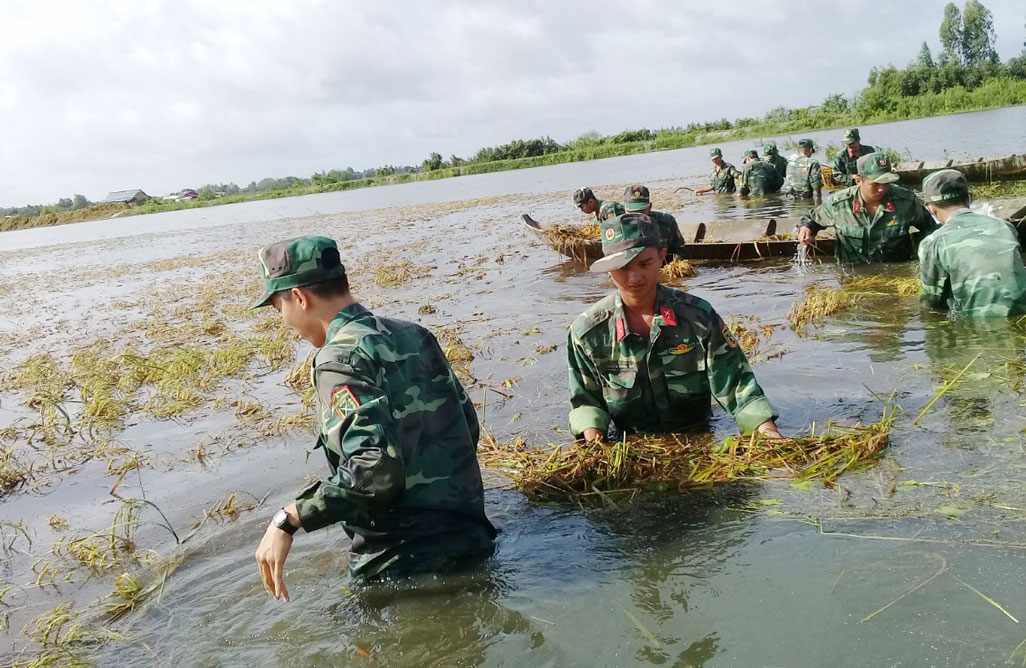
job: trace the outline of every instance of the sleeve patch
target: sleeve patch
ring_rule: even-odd
[[[331,399],[331,405],[333,409],[340,418],[344,420],[351,414],[355,412],[361,405],[348,385],[343,385],[333,391]]]
[[[721,329],[721,333],[725,341],[730,348],[738,348],[738,343],[730,329],[725,323]]]

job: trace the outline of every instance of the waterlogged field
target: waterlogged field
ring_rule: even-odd
[[[98,241],[54,244],[0,253],[0,624],[0,665],[259,666],[624,666],[994,666],[1026,663],[1025,531],[1026,325],[1005,321],[972,326],[920,311],[909,265],[846,274],[831,264],[800,268],[783,261],[737,266],[695,265],[695,275],[669,279],[713,303],[735,330],[796,448],[830,432],[843,441],[817,476],[787,447],[735,467],[736,476],[714,476],[750,446],[718,408],[710,435],[689,436],[705,449],[699,465],[649,486],[619,475],[646,470],[651,444],[632,443],[611,460],[584,452],[570,466],[614,466],[571,493],[531,493],[556,479],[546,463],[524,476],[531,449],[566,442],[566,328],[577,314],[612,288],[607,279],[564,261],[522,230],[519,213],[554,222],[582,222],[562,192],[410,206],[142,234]],[[293,602],[285,606],[265,595],[251,555],[269,516],[325,464],[313,447],[307,347],[267,311],[246,310],[258,291],[256,249],[271,241],[309,232],[336,237],[358,298],[375,311],[420,322],[434,330],[477,405],[489,434],[483,444],[488,512],[502,528],[495,557],[476,573],[372,587],[356,585],[345,574],[347,539],[339,529],[299,535],[285,572]],[[694,220],[710,215],[681,187],[694,181],[650,182],[658,207]],[[854,444],[873,445],[851,466],[833,456]],[[595,189],[600,197],[619,193],[619,185]]]

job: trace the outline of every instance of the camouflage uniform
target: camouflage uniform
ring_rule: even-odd
[[[786,177],[788,160],[779,154],[778,150],[775,144],[770,144],[765,146],[762,158],[763,161],[772,165],[778,173],[782,181]]]
[[[570,428],[576,437],[590,427],[605,433],[611,423],[624,432],[673,432],[704,424],[714,397],[746,432],[777,416],[754,377],[744,354],[722,320],[707,302],[680,290],[657,284],[653,319],[647,340],[630,331],[619,291],[605,297],[575,320],[568,335],[569,384],[571,401]],[[616,271],[628,265],[647,249],[664,245],[657,227],[647,215],[629,213],[602,224],[603,258],[592,264],[592,272]]]
[[[819,162],[810,156],[799,153],[795,153],[787,163],[786,180],[782,190],[786,193],[796,198],[812,198],[822,187],[821,167]]]
[[[861,144],[857,155],[853,157],[848,154],[848,145],[860,140],[860,134],[857,128],[852,128],[845,132],[843,141],[845,145],[835,156],[833,164],[833,179],[839,186],[850,186],[854,184],[854,176],[857,172],[857,162],[860,157],[876,152],[872,146]]]
[[[421,571],[445,571],[491,554],[495,530],[484,514],[482,481],[476,455],[479,427],[476,411],[431,332],[416,324],[374,316],[360,304],[354,304],[341,310],[328,326],[325,345],[316,351],[311,378],[318,395],[319,436],[315,448],[323,448],[332,475],[306,488],[295,499],[303,530],[310,532],[338,522],[352,539],[348,566],[355,576],[398,575]],[[266,290],[272,294],[275,268],[282,263],[264,260]],[[312,239],[328,242],[338,255],[333,241],[322,237],[304,237],[284,245]]]
[[[777,171],[771,163],[759,160],[755,160],[745,164],[742,169],[740,179],[740,194],[745,195],[764,195],[778,192],[783,184],[783,178]]]
[[[667,259],[679,258],[686,259],[687,255],[685,246],[685,242],[680,231],[679,225],[673,216],[667,213],[655,211],[651,211],[647,214],[656,222],[659,227],[661,236],[666,243],[667,253]]]
[[[1017,230],[1005,221],[972,212],[962,204],[969,202],[969,190],[964,174],[949,169],[929,174],[923,181],[923,195],[927,202],[950,211],[940,230],[920,244],[919,252],[922,286],[921,301],[924,305],[949,310],[964,317],[1003,317],[1026,312],[1026,277]]]
[[[714,165],[710,173],[711,178],[710,182],[715,193],[734,193],[736,188],[735,180],[739,178],[742,174],[731,164],[723,161],[722,165],[718,167]]]
[[[611,200],[596,200],[597,204],[595,215],[597,223],[601,224],[604,221],[625,213],[625,209],[621,203]]]
[[[655,313],[648,341],[629,331],[619,292],[615,292],[591,307],[572,324],[568,339],[569,383],[572,409],[569,420],[572,433],[579,437],[589,426],[605,433],[610,423],[627,433],[657,433],[676,432],[703,425],[708,419],[712,397],[730,413],[743,431],[750,431],[777,415],[760,387],[742,350],[714,309],[707,302],[684,291],[658,285]]]
[[[893,184],[897,179],[885,154],[877,152],[864,157],[858,161],[858,173],[865,178],[881,183],[891,183],[886,196],[877,208],[875,215],[871,217],[857,185],[835,193],[819,206],[808,211],[799,223],[815,232],[828,227],[834,227],[837,235],[835,253],[838,262],[862,263],[907,261],[914,258],[914,247],[909,228],[914,227],[925,237],[937,229],[937,225],[920,200],[911,191]]]

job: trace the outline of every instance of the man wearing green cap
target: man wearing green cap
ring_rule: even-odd
[[[610,200],[601,200],[597,199],[592,191],[589,187],[585,187],[576,189],[573,195],[573,200],[575,204],[584,214],[589,215],[594,214],[598,223],[624,213],[624,207],[620,203]]]
[[[718,148],[712,148],[710,151],[710,158],[713,162],[713,166],[710,175],[710,185],[697,189],[694,194],[701,195],[708,192],[714,192],[718,194],[735,192],[736,187],[735,180],[740,177],[740,172],[732,165],[724,161],[722,157],[722,151]]]
[[[786,194],[797,199],[810,199],[821,200],[822,184],[821,166],[819,162],[811,157],[814,151],[814,144],[812,140],[807,138],[799,141],[797,152],[788,160],[785,183],[782,189]]]
[[[645,214],[657,224],[667,250],[667,259],[686,259],[685,243],[676,220],[672,215],[652,210],[649,190],[644,184],[626,187],[623,196],[626,212]]]
[[[666,253],[658,228],[647,215],[629,213],[602,223],[603,258],[591,265],[592,272],[608,272],[617,290],[588,309],[572,324],[568,337],[569,388],[571,401],[570,428],[575,437],[592,441],[606,438],[611,424],[624,433],[665,433],[682,431],[707,424],[712,397],[724,407],[744,432],[754,431],[780,438],[774,420],[778,415],[766,398],[734,336],[709,303],[691,294],[659,284],[659,270]]]
[[[919,248],[920,270],[922,284],[921,303],[927,306],[949,311],[964,317],[1002,317],[1026,312],[1026,280],[1018,234],[1013,226],[1005,221],[969,211],[970,195],[965,176],[956,170],[946,169],[928,175],[923,181],[922,190],[927,210],[943,223],[938,231],[923,241]]]
[[[400,576],[417,572],[457,570],[492,554],[495,531],[484,512],[482,483],[476,453],[479,429],[476,411],[431,332],[416,324],[375,316],[353,299],[335,241],[325,237],[308,236],[272,244],[259,251],[266,293],[253,308],[274,305],[286,323],[317,348],[312,365],[312,382],[318,395],[318,444],[328,459],[330,476],[308,487],[273,517],[255,554],[266,591],[276,598],[289,599],[281,573],[297,528],[310,532],[339,522],[352,540],[348,567],[355,577]]]
[[[871,146],[861,144],[859,129],[852,128],[845,131],[843,138],[844,148],[838,152],[834,159],[833,168],[833,179],[840,186],[851,187],[854,183],[854,177],[857,173],[857,164],[860,157],[873,153],[875,149]]]
[[[751,195],[759,196],[778,192],[783,184],[783,178],[777,171],[772,163],[760,160],[757,151],[749,150],[744,157],[744,165],[741,171],[739,193],[744,197]]]
[[[836,231],[835,257],[839,263],[866,263],[907,261],[916,257],[910,230],[913,226],[924,237],[937,229],[937,225],[914,193],[894,184],[898,179],[885,152],[875,152],[862,157],[858,162],[854,186],[834,193],[819,206],[808,211],[799,223],[798,241],[811,246],[817,232],[827,227],[834,227]]]
[[[786,176],[788,160],[779,154],[777,146],[775,142],[771,142],[764,145],[763,150],[763,155],[762,160],[772,165],[779,174],[782,181]]]

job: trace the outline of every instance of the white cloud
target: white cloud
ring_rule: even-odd
[[[665,0],[612,1],[388,2],[241,1],[235,2],[59,2],[5,3],[0,9],[5,36],[0,45],[0,122],[6,130],[0,148],[3,205],[51,201],[78,191],[95,199],[112,190],[137,186],[156,194],[212,181],[248,182],[267,176],[306,175],[322,169],[417,163],[431,151],[465,156],[486,145],[546,134],[563,141],[593,129],[607,134],[629,128],[685,125],[689,122],[760,115],[772,107],[811,105],[833,92],[852,92],[863,86],[870,66],[908,63],[924,39],[934,45],[944,1],[881,3],[871,8],[798,0],[771,4],[749,0],[703,5]],[[1018,0],[991,0],[1002,58],[1019,52],[1024,10]]]

